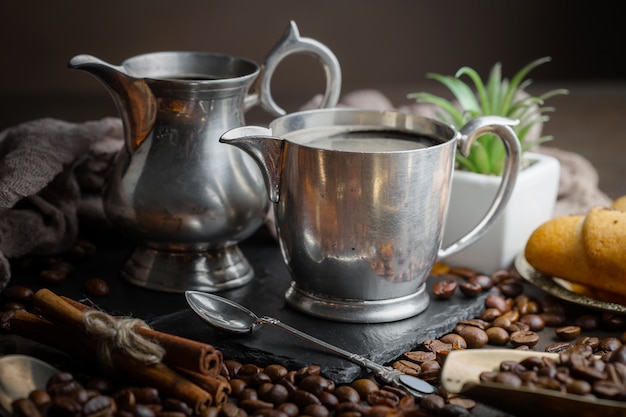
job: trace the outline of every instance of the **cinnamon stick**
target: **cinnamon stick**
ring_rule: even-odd
[[[214,404],[214,399],[211,394],[187,378],[176,372],[163,363],[159,363],[147,365],[131,357],[121,354],[118,352],[113,354],[113,359],[115,367],[138,382],[156,388],[167,397],[176,398],[186,403],[193,408],[196,414],[200,415],[202,410]]]
[[[230,383],[224,376],[211,376],[205,375],[182,368],[176,368],[175,370],[211,394],[214,400],[214,405],[220,405],[227,401],[232,390]]]
[[[68,354],[73,357],[86,361],[94,359],[87,352],[83,344],[76,339],[75,335],[58,326],[42,317],[32,313],[18,310],[10,312],[10,316],[3,320],[3,328],[7,331]]]
[[[198,413],[205,408],[213,405],[213,396],[199,386],[162,363],[148,365],[118,351],[113,351],[112,356],[114,367],[117,372],[130,377],[139,382],[157,388],[163,395],[184,401]],[[49,290],[44,288],[36,292],[33,299],[33,305],[54,325],[75,336],[73,339],[79,341],[90,350],[90,354],[95,358],[95,343],[88,337],[82,322],[82,312]],[[15,327],[11,323],[9,327]]]
[[[155,330],[150,328],[140,327],[136,327],[135,331],[139,334],[158,343],[166,350],[166,354],[162,361],[173,367],[185,369],[199,374],[215,376],[219,375],[223,359],[222,353],[211,345],[182,337],[161,332]],[[93,308],[70,298],[61,296],[62,299],[77,309],[83,312],[93,310]]]

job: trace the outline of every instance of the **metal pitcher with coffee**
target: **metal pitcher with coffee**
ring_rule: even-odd
[[[268,128],[251,126],[235,128],[222,135],[220,141],[240,148],[255,158],[265,176],[267,190],[275,212],[277,233],[284,260],[292,276],[292,282],[286,293],[286,301],[296,309],[321,318],[350,322],[389,322],[414,316],[427,309],[429,298],[425,284],[434,262],[462,249],[482,236],[507,203],[516,181],[520,158],[519,140],[511,127],[516,121],[496,116],[477,118],[458,131],[451,126],[429,119],[400,112],[335,108],[297,112],[274,120]],[[485,133],[494,133],[502,139],[507,157],[499,191],[484,218],[467,234],[445,248],[441,248],[456,150],[466,155],[475,139]]]
[[[341,72],[337,59],[327,47],[313,39],[300,37],[296,24],[292,22],[283,37],[267,56],[263,66],[245,58],[209,52],[155,52],[129,58],[117,67],[90,55],[78,55],[71,59],[69,67],[90,72],[104,83],[114,99],[124,124],[125,144],[114,164],[103,193],[104,210],[111,222],[137,241],[138,245],[122,269],[122,276],[136,285],[167,292],[194,290],[214,292],[244,285],[253,278],[255,272],[238,247],[238,243],[250,236],[262,225],[269,206],[265,193],[262,174],[252,159],[241,150],[218,143],[219,135],[232,128],[245,125],[244,114],[252,107],[258,105],[276,117],[286,112],[274,102],[270,89],[270,82],[278,63],[293,53],[313,54],[323,66],[326,77],[326,88],[321,107],[335,107],[340,94]]]

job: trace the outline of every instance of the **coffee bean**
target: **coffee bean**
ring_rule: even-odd
[[[160,402],[160,397],[158,389],[151,387],[139,387],[132,390],[137,403],[146,405],[149,404],[156,404]]]
[[[430,275],[435,276],[443,276],[448,275],[450,271],[450,267],[448,264],[441,262],[435,262],[435,263],[431,269],[430,274]]]
[[[62,282],[66,280],[68,275],[67,272],[58,270],[51,269],[47,269],[40,272],[40,276],[43,281],[48,284],[57,284]]]
[[[366,400],[368,394],[379,389],[379,387],[377,383],[368,378],[359,378],[354,381],[349,385],[353,388],[358,392],[361,399]]]
[[[496,285],[500,291],[504,296],[513,297],[522,294],[524,289],[522,283],[512,282],[502,282]]]
[[[450,404],[456,405],[468,410],[472,410],[476,407],[476,403],[473,399],[457,396],[456,397],[452,397],[448,400]]]
[[[480,286],[481,287],[483,291],[487,291],[491,289],[492,288],[494,284],[492,279],[488,276],[483,274],[477,274],[467,280],[469,281],[468,282],[472,284],[476,284]]]
[[[430,361],[426,361],[420,365],[421,371],[419,377],[426,381],[432,381],[437,379],[439,375],[441,368],[439,361],[435,360]]]
[[[539,301],[541,308],[542,313],[552,313],[564,315],[566,314],[566,309],[563,303],[559,299],[552,295],[547,294],[541,297]]]
[[[327,417],[330,415],[330,411],[321,403],[317,404],[310,404],[304,407],[302,411],[302,415],[313,417]]]
[[[33,290],[25,286],[18,285],[14,285],[8,287],[3,290],[2,294],[6,297],[12,300],[17,301],[24,304],[29,303],[32,301],[34,294]]]
[[[489,340],[487,333],[483,330],[477,327],[473,326],[466,326],[460,330],[459,335],[466,341],[468,348],[481,348],[487,344]]]
[[[520,331],[525,332],[530,331],[530,326],[527,324],[520,321],[516,321],[518,322],[512,322],[510,326],[505,329],[511,333],[512,333]]]
[[[287,375],[288,371],[286,367],[282,365],[276,364],[270,364],[264,368],[264,373],[268,375],[273,383],[274,382],[275,382],[281,378],[282,378]]]
[[[510,334],[510,341],[513,346],[517,346],[524,345],[531,347],[535,346],[539,341],[539,337],[536,332],[530,331],[516,331]]]
[[[600,380],[595,380],[592,385],[592,392],[600,398],[609,399],[616,399],[623,398],[625,393],[625,389],[623,385],[614,383],[610,381]]]
[[[41,417],[42,413],[35,403],[31,400],[26,398],[20,398],[12,402],[13,414],[17,417]]]
[[[467,349],[467,342],[459,334],[453,333],[449,333],[439,338],[443,342],[452,345],[452,349],[457,350]],[[428,359],[429,360],[433,360],[436,358]]]
[[[504,313],[512,309],[510,307],[507,303],[504,297],[498,295],[490,294],[485,299],[485,308],[497,308],[500,312]]]
[[[225,402],[221,407],[221,409],[219,413],[220,417],[239,417],[240,415],[240,409],[234,404],[229,402]]]
[[[424,348],[436,354],[439,352],[452,350],[452,345],[450,344],[437,339],[428,339],[423,342],[423,344]]]
[[[546,352],[553,353],[557,353],[562,352],[568,349],[572,346],[570,343],[566,342],[557,342],[549,345],[545,347],[544,351]]]
[[[614,351],[612,353],[610,357],[609,358],[609,362],[613,362],[617,363],[626,364],[626,345],[622,345]]]
[[[287,401],[290,395],[290,391],[282,384],[275,384],[269,383],[269,389],[266,390],[260,395],[260,399],[266,402],[272,403],[276,406],[283,403]],[[323,385],[321,384],[316,387],[314,394],[320,396],[323,390]],[[311,384],[307,384],[306,390],[310,390],[314,388],[309,385]],[[261,390],[259,387],[259,393]],[[300,386],[302,389],[302,384]]]
[[[83,414],[88,417],[93,416],[105,416],[107,415],[112,416],[117,410],[116,404],[112,398],[107,396],[101,395],[96,395],[85,403],[83,407]]]
[[[26,311],[26,306],[22,303],[17,301],[11,300],[9,300],[2,304],[2,311]]]
[[[574,324],[579,327],[584,331],[590,331],[598,329],[600,326],[600,318],[596,315],[589,314],[585,314],[578,317],[574,320]]]
[[[551,327],[557,327],[562,326],[566,323],[566,318],[565,314],[561,314],[552,312],[541,312],[540,315],[544,321],[546,326]]]
[[[467,325],[480,328],[480,329],[484,330],[490,327],[490,323],[484,320],[480,319],[471,319],[467,320],[463,320],[458,323],[460,324]]]
[[[51,398],[49,394],[46,390],[40,389],[36,389],[30,392],[28,397],[39,409],[43,409],[43,407],[51,402]]]
[[[480,315],[481,320],[489,321],[489,322],[493,321],[497,318],[502,315],[502,313],[499,309],[495,308],[485,308]]]
[[[538,314],[533,313],[529,313],[520,317],[520,322],[528,324],[530,330],[536,332],[543,330],[545,326],[545,323],[542,317]]]
[[[254,414],[264,409],[274,409],[274,404],[260,400],[247,399],[240,402],[240,407],[248,413],[250,414]]]
[[[461,293],[467,297],[471,298],[476,297],[483,291],[483,287],[479,284],[468,281],[469,282],[462,282],[459,286]]]
[[[510,338],[508,333],[505,329],[501,327],[494,326],[489,328],[485,331],[488,338],[488,344],[498,346],[503,346],[507,344]]]
[[[322,405],[329,409],[333,409],[339,404],[339,400],[338,399],[334,393],[327,391],[322,391],[318,397],[319,398]],[[284,402],[280,403],[283,404]]]
[[[250,388],[246,388],[236,395],[237,398],[240,402],[246,400],[258,400],[259,398],[259,393],[256,389]]]
[[[456,266],[450,268],[449,272],[452,276],[453,275],[457,276],[466,280],[470,279],[476,275],[476,271],[470,268],[460,267]]]
[[[376,405],[385,405],[393,408],[397,406],[400,400],[397,394],[389,391],[379,389],[368,394],[366,401],[369,404],[373,406]]]
[[[308,365],[297,370],[294,375],[294,380],[297,382],[301,381],[301,380],[310,375],[320,375],[321,373],[321,367],[318,365]]]
[[[429,351],[412,351],[404,353],[404,356],[408,359],[419,364],[429,360],[435,360],[436,356],[435,352]]]
[[[444,407],[446,403],[445,399],[441,396],[436,394],[429,394],[424,396],[420,402],[420,408],[424,408],[426,410],[436,412],[440,411]]]
[[[352,402],[357,403],[360,399],[360,395],[356,389],[348,385],[342,385],[335,388],[334,395],[336,396],[340,403],[347,402]]]
[[[580,336],[580,327],[576,326],[562,326],[564,327],[559,327],[555,329],[556,336],[562,340],[574,340]]]
[[[490,277],[495,284],[501,283],[500,282],[510,278],[510,272],[507,270],[500,270],[493,272]]]
[[[109,295],[110,291],[109,285],[104,279],[97,278],[91,277],[93,278],[89,278],[85,281],[84,288],[87,294],[93,296],[98,296],[100,297]]]
[[[421,372],[421,366],[418,364],[408,360],[399,360],[392,363],[393,368],[402,372],[408,375],[415,376],[419,376]]]
[[[295,417],[299,415],[300,411],[298,407],[294,404],[289,402],[285,402],[285,403],[280,404],[277,409],[278,410],[282,412],[288,417]]]
[[[565,386],[567,392],[572,394],[581,395],[585,395],[591,393],[591,384],[586,381],[580,380],[573,380]]]
[[[598,347],[600,342],[599,338],[591,336],[582,336],[576,340],[576,344],[579,345],[585,345],[590,347],[592,351],[595,351]]]
[[[50,415],[67,417],[74,416],[80,416],[82,413],[82,408],[81,404],[69,396],[65,395],[54,395],[51,402],[49,410]]]
[[[439,299],[446,299],[451,298],[454,294],[456,290],[457,286],[457,280],[441,280],[434,283],[432,290],[434,296]]]
[[[502,315],[495,318],[492,323],[492,327],[498,327],[504,329],[506,329],[510,327],[512,323],[510,318],[505,315]]]
[[[626,316],[619,314],[604,312],[601,317],[601,324],[604,329],[611,331],[623,329],[626,325]]]
[[[604,352],[612,352],[616,350],[623,345],[622,344],[622,343],[618,338],[614,337],[608,337],[601,340],[600,339],[600,343],[598,347],[598,350]]]
[[[317,396],[324,391],[328,391],[331,385],[328,379],[320,375],[310,375],[300,381],[298,385],[299,388],[312,393]]]

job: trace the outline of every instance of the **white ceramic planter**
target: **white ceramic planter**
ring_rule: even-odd
[[[449,265],[469,267],[486,274],[490,274],[500,269],[511,267],[514,259],[524,248],[528,238],[535,228],[552,217],[558,193],[560,166],[558,159],[550,156],[530,152],[525,154],[525,158],[532,163],[520,172],[517,182],[510,200],[505,210],[482,238],[464,250],[443,260]],[[443,241],[446,245],[462,236],[483,217],[494,197],[501,177],[491,176],[456,170],[453,176],[448,212]]]

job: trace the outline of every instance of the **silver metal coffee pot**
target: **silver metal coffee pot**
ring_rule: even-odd
[[[125,145],[119,153],[110,173],[103,194],[104,211],[111,222],[137,241],[138,245],[122,269],[121,275],[133,284],[165,292],[180,292],[191,290],[214,292],[244,285],[254,277],[254,271],[237,244],[253,234],[263,223],[269,207],[261,172],[253,160],[239,149],[219,143],[219,136],[229,129],[244,125],[244,113],[257,104],[275,116],[286,114],[273,100],[270,90],[271,78],[279,62],[292,53],[307,53],[315,56],[325,69],[326,88],[321,107],[335,107],[340,94],[341,70],[335,55],[324,45],[312,39],[300,37],[297,27],[292,21],[285,34],[267,56],[263,67],[246,58],[207,52],[155,52],[129,58],[117,67],[90,55],[77,55],[69,63],[69,67],[86,71],[97,77],[111,93],[124,124]]]

